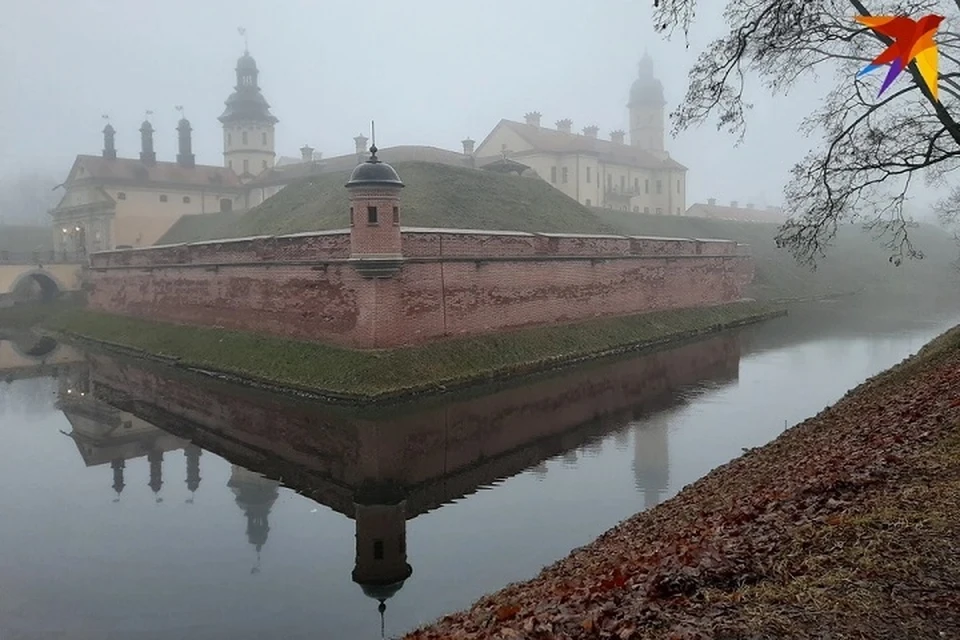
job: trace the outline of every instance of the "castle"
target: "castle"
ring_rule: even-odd
[[[158,160],[154,147],[155,130],[148,118],[140,125],[140,157],[119,157],[115,129],[108,122],[103,131],[103,150],[99,156],[78,154],[63,184],[64,196],[52,211],[54,244],[56,252],[93,252],[121,247],[144,247],[154,244],[182,215],[238,211],[253,208],[293,181],[319,173],[349,171],[365,156],[368,140],[363,134],[354,138],[356,153],[326,158],[304,144],[299,158],[276,157],[275,127],[278,122],[260,88],[258,65],[246,50],[235,66],[235,85],[219,118],[223,131],[223,166],[196,164],[192,146],[192,125],[182,117],[176,128],[178,151],[175,161]],[[525,172],[539,177],[583,205],[680,216],[686,209],[686,169],[664,150],[664,101],[662,84],[654,76],[652,58],[645,54],[629,94],[630,144],[624,131],[613,131],[610,141],[598,139],[596,126],[585,127],[582,135],[572,133],[569,119],[558,121],[556,131],[541,126],[539,112],[528,113],[525,124],[503,119],[477,147],[472,139],[464,139],[462,152],[426,146],[398,146],[380,151],[389,161],[417,160],[492,170]]]
[[[103,312],[199,326],[212,326],[359,348],[390,348],[461,336],[474,336],[512,329],[668,309],[717,305],[739,300],[753,276],[753,262],[745,248],[733,241],[626,236],[414,228],[401,226],[403,181],[391,165],[379,160],[375,145],[368,160],[356,166],[346,186],[349,192],[348,229],[214,241],[102,252],[91,255],[88,282],[90,307]]]

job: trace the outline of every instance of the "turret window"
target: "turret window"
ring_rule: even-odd
[[[378,224],[377,207],[375,206],[367,206],[368,220],[368,224],[374,225]]]
[[[350,207],[349,213],[350,217],[350,224],[351,228],[355,224],[354,219],[354,208]]]
[[[399,225],[399,207],[394,205],[393,210],[393,224],[395,225]]]

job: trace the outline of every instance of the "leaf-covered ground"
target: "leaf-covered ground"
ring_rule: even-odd
[[[632,517],[526,583],[511,585],[478,601],[470,610],[452,615],[406,636],[407,640],[506,638],[554,639],[597,638],[757,639],[762,638],[960,638],[960,326],[930,343],[919,354],[851,391],[834,406],[792,428],[775,441],[717,469],[655,509]]]

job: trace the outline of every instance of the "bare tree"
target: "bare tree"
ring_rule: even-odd
[[[917,181],[941,188],[960,158],[960,81],[960,34],[949,29],[960,16],[960,0],[912,0],[891,3],[866,0],[729,0],[724,15],[729,32],[706,47],[690,72],[688,91],[683,103],[671,114],[675,133],[714,118],[717,125],[742,139],[745,127],[744,79],[754,73],[770,92],[788,94],[799,78],[812,74],[832,85],[821,107],[806,117],[802,128],[808,137],[821,136],[821,144],[795,165],[785,195],[792,217],[777,234],[777,245],[789,249],[798,260],[814,267],[842,223],[860,223],[875,233],[891,251],[890,260],[898,265],[906,257],[920,258],[923,254],[911,243],[908,231],[912,226],[903,207]],[[892,41],[854,22],[855,15],[904,15],[917,19],[932,12],[946,17],[936,37],[940,54],[939,101],[935,100],[924,84],[914,62],[882,97],[876,98],[883,71],[857,79],[855,75]],[[654,18],[658,29],[669,36],[679,28],[686,34],[695,19],[696,0],[654,0]],[[955,221],[960,213],[959,186],[937,205],[942,221]]]

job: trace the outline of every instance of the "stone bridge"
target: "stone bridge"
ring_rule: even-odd
[[[30,299],[51,300],[66,292],[81,291],[84,273],[87,261],[83,255],[49,252],[22,252],[0,251],[0,307],[7,306],[19,300]]]
[[[12,332],[0,329],[0,380],[10,381],[18,379],[55,375],[63,369],[69,369],[84,362],[82,354],[71,346],[61,343],[50,337],[36,334],[29,331],[18,331]]]

